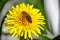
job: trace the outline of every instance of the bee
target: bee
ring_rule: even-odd
[[[24,10],[22,13],[23,16],[22,17],[26,18],[27,21],[31,23],[32,23],[32,19]]]

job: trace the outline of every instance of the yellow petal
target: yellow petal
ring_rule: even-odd
[[[44,30],[44,28],[38,25],[39,28],[43,30]]]
[[[25,31],[24,38],[27,39],[27,31]]]
[[[15,31],[12,36],[13,38],[15,36],[17,32]]]
[[[32,35],[30,30],[28,30],[28,37],[31,38],[31,34]]]
[[[33,34],[37,37],[40,36],[33,30],[31,30]]]
[[[41,32],[39,28],[37,27],[32,28],[38,33],[41,34]]]
[[[22,30],[21,36],[23,36],[24,32]]]

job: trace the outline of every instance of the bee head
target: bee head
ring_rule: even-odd
[[[23,10],[22,15],[26,15],[28,14],[24,11]]]

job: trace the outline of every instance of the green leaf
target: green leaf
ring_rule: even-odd
[[[1,11],[5,4],[8,0],[0,0],[0,14],[1,12]]]
[[[40,35],[38,38],[38,40],[53,40],[45,36]]]

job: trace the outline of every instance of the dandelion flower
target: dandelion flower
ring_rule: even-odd
[[[4,19],[6,20],[5,25],[7,28],[6,28],[9,32],[9,33],[13,35],[11,36],[24,37],[24,39],[30,38],[33,39],[32,34],[36,36],[37,37],[39,37],[39,34],[41,34],[41,29],[44,30],[44,28],[42,26],[46,23],[44,21],[45,19],[43,15],[41,13],[39,9],[33,7],[33,5],[25,4],[26,3],[22,3],[18,5],[17,4],[15,8],[13,5],[11,10],[9,10],[9,14],[8,12],[6,16],[8,16]]]

